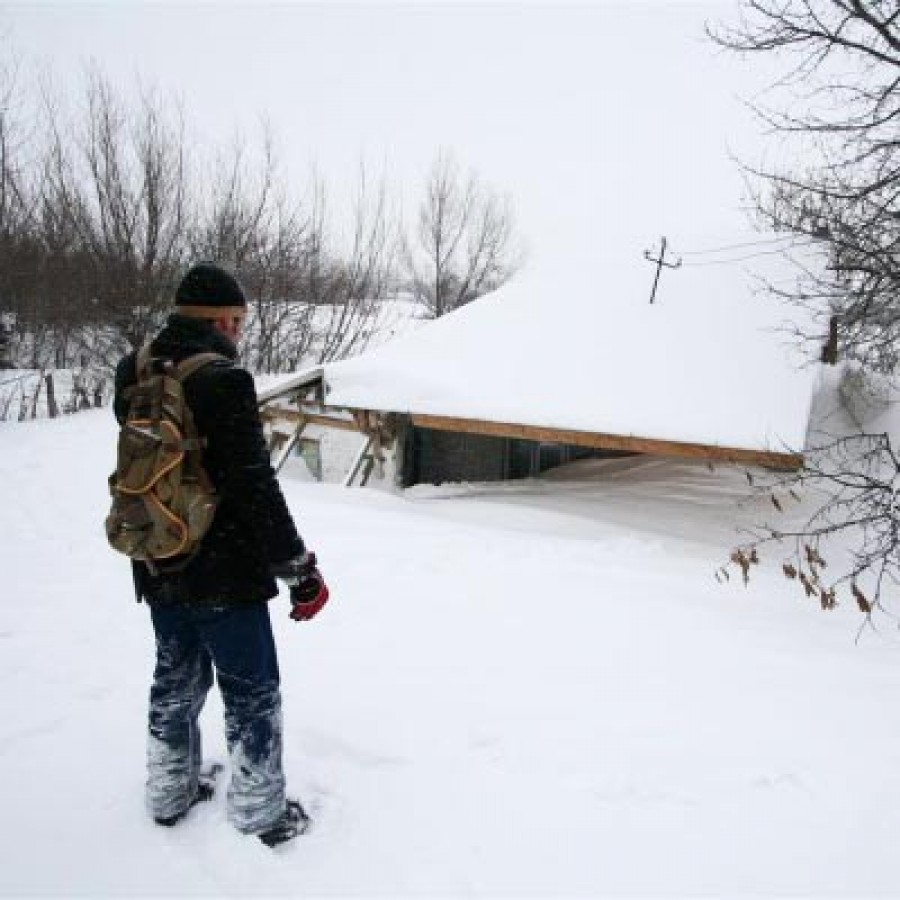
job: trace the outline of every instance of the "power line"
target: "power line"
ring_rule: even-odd
[[[680,254],[684,257],[715,255],[753,247],[769,247],[776,248],[771,252],[782,252],[792,246],[813,244],[813,239],[800,240],[796,235],[786,235],[781,237],[744,242],[720,247],[700,250],[685,250]],[[779,246],[785,241],[790,242]]]
[[[683,264],[692,267],[700,267],[720,265],[728,265],[743,262],[765,256],[772,255],[783,254],[792,247],[782,247],[768,250],[764,250],[742,256],[716,260],[693,261],[687,260]]]

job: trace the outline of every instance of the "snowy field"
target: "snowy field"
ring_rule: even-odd
[[[52,421],[0,425],[0,464],[3,591],[0,603],[0,797],[0,895],[131,896],[627,896],[900,896],[897,837],[900,832],[900,647],[889,633],[857,635],[860,617],[847,607],[824,615],[771,567],[759,572],[750,590],[712,578],[731,544],[733,523],[757,521],[761,509],[742,500],[747,483],[739,472],[664,462],[607,463],[602,481],[589,463],[519,484],[416,488],[402,495],[285,480],[286,494],[306,540],[319,555],[335,599],[316,622],[292,624],[283,598],[272,605],[283,671],[288,783],[316,817],[314,831],[275,853],[229,829],[222,795],[170,831],[146,819],[142,799],[145,701],[154,656],[147,609],[133,604],[128,566],[107,549],[101,527],[116,436],[108,409]],[[203,717],[208,758],[225,759],[220,703],[213,694]]]

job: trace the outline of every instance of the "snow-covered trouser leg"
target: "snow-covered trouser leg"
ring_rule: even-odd
[[[202,758],[201,737],[198,720],[208,691],[212,684],[212,667],[209,653],[204,646],[188,611],[182,606],[161,606],[150,608],[156,636],[157,657],[149,704],[148,765],[146,800],[150,815],[158,819],[180,816],[188,809],[197,792]]]
[[[227,740],[231,762],[232,776],[228,792],[228,812],[230,821],[241,832],[254,833],[266,830],[282,817],[286,809],[285,782],[282,767],[282,730],[280,682],[276,651],[267,604],[263,602],[237,605],[218,617],[204,617],[201,629],[206,644],[211,652],[224,705]]]

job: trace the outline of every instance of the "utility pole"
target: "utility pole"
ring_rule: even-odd
[[[657,264],[657,268],[653,284],[650,300],[650,304],[654,303],[658,284],[662,268],[664,267],[675,269],[680,267],[683,261],[679,259],[675,263],[665,261],[665,257],[667,246],[667,240],[664,235],[661,239],[661,248],[658,257],[653,257],[650,250],[645,251],[644,255],[647,260]]]

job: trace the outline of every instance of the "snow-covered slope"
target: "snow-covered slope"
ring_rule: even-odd
[[[584,464],[534,482],[415,489],[402,495],[284,481],[288,500],[333,589],[334,602],[314,623],[291,624],[284,600],[272,604],[284,678],[287,771],[291,788],[312,808],[315,830],[276,854],[230,830],[222,798],[197,809],[175,830],[153,827],[142,808],[145,699],[154,656],[147,609],[133,604],[128,566],[106,548],[101,528],[115,436],[108,410],[59,420],[0,426],[0,560],[0,797],[0,893],[11,895],[407,896],[896,895],[900,890],[895,847],[900,825],[900,740],[898,647],[870,631],[856,644],[858,617],[845,607],[827,615],[804,603],[785,580],[765,569],[750,590],[712,578],[733,537],[733,522],[753,522],[761,511],[745,500],[742,473],[660,462]],[[213,694],[203,718],[207,756],[224,759],[220,701]]]

